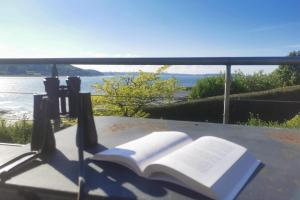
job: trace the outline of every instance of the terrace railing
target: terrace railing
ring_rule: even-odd
[[[202,64],[203,65],[221,65],[226,66],[225,81],[224,85],[225,89],[224,96],[224,101],[223,122],[224,124],[228,123],[229,119],[230,86],[231,84],[231,66],[236,65],[241,65],[245,66],[254,65],[269,65],[292,64],[300,64],[300,57],[175,57],[153,58],[147,58],[4,58],[0,59],[0,64],[54,64],[52,65],[61,64],[69,64],[92,65],[199,65],[200,68]]]

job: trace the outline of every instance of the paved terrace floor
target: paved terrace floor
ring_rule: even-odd
[[[237,125],[231,125],[163,120],[110,117],[97,117],[95,119],[98,135],[99,145],[85,153],[85,157],[89,157],[93,153],[105,148],[109,148],[140,137],[155,131],[173,130],[186,132],[194,139],[206,135],[218,136],[242,145],[249,149],[255,156],[263,162],[265,166],[258,172],[236,198],[241,200],[278,199],[295,200],[300,198],[300,135],[299,130],[265,128],[249,127]],[[33,162],[31,166],[22,170],[15,176],[5,181],[0,183],[0,199],[9,199],[15,197],[25,197],[22,199],[75,199],[77,190],[78,162],[78,156],[75,141],[76,126],[74,126],[56,133],[57,152],[40,162]],[[199,194],[178,186],[168,183],[152,181],[141,178],[126,168],[112,163],[95,163],[86,161],[86,171],[87,189],[90,199],[105,197],[116,199],[208,199]],[[12,156],[17,155],[29,149],[28,145],[23,147],[7,146],[0,145],[0,165]]]

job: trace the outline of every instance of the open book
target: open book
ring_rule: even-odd
[[[92,159],[96,160],[111,161],[127,167],[139,175],[147,178],[171,182],[193,190],[214,199],[232,199],[236,196],[259,165],[260,161],[256,160],[245,148],[239,145],[220,138],[209,136],[201,137],[194,141],[186,134],[181,132],[170,131],[168,132],[155,132],[143,137],[113,148],[95,154]]]

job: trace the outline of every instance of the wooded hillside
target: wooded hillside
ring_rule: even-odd
[[[8,64],[4,64],[6,65],[0,65],[0,75],[5,76],[5,75],[12,76],[49,76],[51,75],[52,67],[53,65],[48,64],[38,65],[33,65],[28,64],[22,65]],[[57,65],[59,76],[97,76],[104,75],[100,72],[95,70],[86,69],[83,69],[69,65]]]

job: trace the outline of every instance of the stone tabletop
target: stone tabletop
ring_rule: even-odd
[[[86,190],[89,199],[105,198],[118,199],[208,199],[197,193],[170,183],[147,180],[136,175],[127,168],[109,162],[95,162],[88,159],[94,153],[129,141],[138,138],[155,131],[182,131],[188,134],[194,139],[206,135],[221,137],[244,146],[264,163],[264,167],[259,170],[236,198],[241,200],[264,199],[291,199],[300,199],[300,130],[249,127],[238,125],[229,125],[154,119],[144,119],[117,117],[96,117],[95,121],[98,135],[98,145],[85,151],[85,164]],[[77,185],[78,169],[78,152],[75,144],[76,126],[74,126],[55,133],[57,150],[50,156],[35,161],[16,173],[16,175],[5,181],[0,182],[0,199],[13,199],[17,197],[22,199],[75,199],[78,189]],[[0,145],[0,165],[7,159],[29,150],[29,146],[12,146]]]

